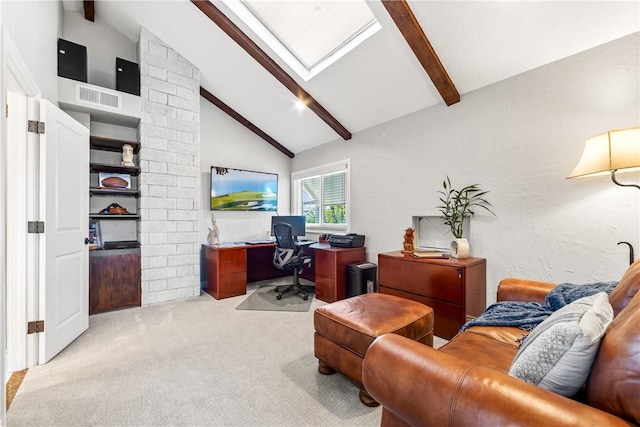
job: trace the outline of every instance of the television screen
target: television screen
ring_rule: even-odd
[[[211,195],[210,206],[211,210],[240,211],[277,211],[278,174],[211,166]]]

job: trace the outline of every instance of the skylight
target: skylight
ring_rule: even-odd
[[[262,0],[223,0],[231,9],[290,66],[306,81],[343,56],[381,28],[375,17],[363,0],[334,1],[320,0],[307,0],[303,1],[281,0],[268,1]]]

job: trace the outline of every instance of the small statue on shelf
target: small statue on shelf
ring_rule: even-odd
[[[406,228],[404,236],[403,249],[401,252],[404,254],[412,254],[414,251],[414,229],[412,228]]]
[[[124,144],[122,147],[122,161],[121,165],[124,166],[135,166],[135,163],[133,161],[133,147],[129,144]]]
[[[216,219],[213,213],[211,215],[212,228],[207,229],[209,230],[209,231],[207,239],[209,245],[215,245],[219,244],[219,228],[218,228]]]

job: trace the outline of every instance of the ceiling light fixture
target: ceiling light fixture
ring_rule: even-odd
[[[301,110],[307,109],[306,108],[307,106],[305,102],[301,100],[297,100],[295,103],[295,105],[296,109]]]

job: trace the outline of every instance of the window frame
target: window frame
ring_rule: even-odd
[[[345,173],[345,194],[346,224],[330,224],[326,223],[316,224],[305,223],[307,232],[316,233],[349,232],[351,221],[351,213],[350,196],[351,188],[350,169],[351,171],[350,159],[346,159],[339,161],[330,163],[294,172],[291,175],[291,187],[292,215],[302,215],[301,180],[318,176],[323,176],[343,172]]]

